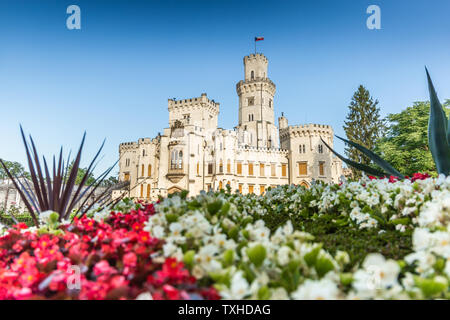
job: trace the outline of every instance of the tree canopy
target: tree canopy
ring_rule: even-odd
[[[383,130],[384,126],[379,113],[378,100],[374,100],[370,95],[370,92],[363,86],[361,84],[353,96],[349,106],[349,112],[347,115],[344,127],[344,130],[348,139],[369,149],[373,149]],[[345,149],[345,153],[349,159],[362,164],[369,165],[372,161],[370,159],[355,148],[351,146],[347,145]],[[352,168],[353,176],[358,177],[362,174],[357,170]]]
[[[430,151],[428,147],[428,124],[430,108],[429,100],[428,101],[415,102],[412,106],[407,108],[399,113],[390,114],[386,117],[387,129],[386,134],[376,143],[375,152],[381,156],[403,174],[411,176],[413,174],[419,172],[426,172],[432,175],[436,175],[436,168]],[[448,106],[450,106],[450,99],[444,103],[447,115],[450,113]]]
[[[29,174],[25,169],[22,164],[18,163],[20,162],[9,161],[2,159],[4,163],[7,168],[13,175],[17,177],[21,177],[22,175],[29,178]],[[8,176],[5,170],[1,164],[0,165],[0,179],[8,179]]]

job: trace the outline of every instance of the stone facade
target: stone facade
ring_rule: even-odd
[[[183,190],[189,190],[189,195],[197,195],[201,190],[220,189],[228,185],[233,189],[245,194],[250,193],[263,194],[267,188],[287,184],[300,184],[308,187],[313,179],[329,182],[338,182],[342,174],[342,163],[321,143],[320,138],[324,139],[329,145],[333,146],[333,129],[327,125],[312,124],[289,127],[287,118],[283,115],[278,119],[279,127],[275,125],[274,102],[276,86],[268,77],[268,60],[263,54],[251,54],[244,58],[244,79],[237,83],[236,88],[239,99],[239,124],[232,130],[218,128],[219,103],[209,99],[204,92],[200,97],[181,100],[168,99],[169,127],[164,129],[163,133],[152,139],[146,138],[120,144],[119,149],[120,181],[130,181],[129,189],[113,191],[113,198],[125,193],[132,198],[144,200],[155,200],[160,196]]]

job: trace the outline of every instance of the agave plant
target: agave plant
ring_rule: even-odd
[[[80,208],[76,213],[80,216],[84,215],[94,204],[104,199],[109,190],[108,188],[98,196],[93,198],[93,196],[103,180],[109,175],[115,164],[100,175],[91,185],[85,186],[86,181],[95,168],[97,159],[104,146],[104,140],[95,156],[90,163],[80,183],[76,184],[77,175],[80,164],[82,151],[85,141],[86,133],[84,133],[80,146],[72,166],[69,166],[70,161],[70,152],[66,162],[63,158],[63,150],[62,146],[59,153],[58,162],[53,155],[53,165],[51,174],[46,159],[43,155],[41,163],[35,144],[30,134],[30,144],[26,139],[22,127],[20,126],[21,133],[27,157],[30,174],[31,186],[27,179],[22,176],[18,177],[9,171],[4,163],[0,158],[0,162],[9,177],[18,191],[36,226],[39,226],[39,213],[50,210],[59,213],[59,220],[68,219],[75,208]],[[92,199],[92,203],[88,206],[86,206],[88,199]]]
[[[430,98],[430,113],[428,127],[428,143],[438,174],[450,175],[450,119],[447,118],[443,108],[438,98],[428,70],[426,69]],[[376,164],[384,171],[375,169],[369,166],[361,164],[346,158],[336,152],[321,138],[322,142],[339,158],[348,165],[371,175],[380,177],[388,175],[395,176],[404,180],[405,177],[388,163],[379,156],[370,150],[356,143],[337,136],[336,137],[355,148],[370,158]]]

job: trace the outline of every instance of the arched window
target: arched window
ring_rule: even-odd
[[[219,163],[219,173],[223,173],[223,165],[222,158]]]
[[[151,171],[152,167],[150,163],[148,166],[148,177],[151,177],[151,173],[152,169]]]
[[[178,156],[178,169],[182,169],[183,159],[183,153],[180,149]]]
[[[254,80],[254,71],[251,71],[251,80]]]
[[[171,169],[182,169],[183,167],[183,152],[180,150],[173,150],[171,153],[171,160],[170,165]]]
[[[177,166],[178,152],[177,150],[173,150],[171,153],[171,169],[176,169]]]
[[[227,163],[227,173],[231,173],[231,162],[228,158]]]

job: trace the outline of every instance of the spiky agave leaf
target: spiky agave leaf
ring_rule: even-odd
[[[448,132],[447,132],[449,124],[442,106],[439,101],[433,84],[427,68],[426,69],[430,98],[430,112],[428,128],[428,144],[434,160],[438,174],[450,175],[450,150],[448,138]]]
[[[58,212],[60,220],[67,218],[73,207],[79,204],[82,200],[81,196],[84,184],[94,168],[94,164],[104,145],[103,143],[88,167],[87,171],[80,185],[76,185],[76,179],[79,167],[86,134],[83,135],[82,141],[72,167],[68,169],[70,154],[67,160],[67,164],[64,163],[61,147],[60,151],[58,164],[53,156],[53,169],[50,171],[44,156],[41,164],[37,149],[31,136],[30,139],[31,149],[21,126],[20,127],[21,133],[25,148],[28,162],[32,187],[25,179],[23,184],[19,178],[13,175],[0,158],[0,162],[8,176],[13,182],[20,195],[31,215],[36,226],[39,226],[38,216],[40,212],[50,210]],[[106,171],[109,173],[112,168]]]
[[[375,153],[361,145],[358,144],[352,141],[350,141],[336,135],[336,137],[348,144],[354,147],[361,152],[367,156],[375,163],[388,173],[390,175],[398,177],[403,180],[405,177],[388,163]]]
[[[361,164],[346,158],[341,155],[335,151],[321,138],[321,140],[327,147],[332,152],[340,159],[349,165],[370,175],[380,177],[386,176],[386,174],[382,171],[380,171],[366,165]]]

